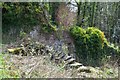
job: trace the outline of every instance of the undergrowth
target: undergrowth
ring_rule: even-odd
[[[19,78],[20,76],[18,72],[19,71],[15,71],[11,70],[8,68],[4,58],[5,56],[5,54],[0,53],[0,79],[5,78]]]

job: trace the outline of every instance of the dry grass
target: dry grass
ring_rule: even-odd
[[[91,68],[93,69],[92,72],[92,73],[79,72],[75,69],[70,68],[66,70],[67,69],[63,68],[63,64],[59,64],[59,65],[54,63],[54,62],[49,60],[49,56],[41,56],[43,55],[37,56],[26,56],[12,55],[7,56],[9,57],[4,57],[7,59],[5,59],[9,67],[9,69],[14,70],[16,70],[20,72],[21,73],[19,73],[21,77],[28,78],[103,78],[101,77],[106,78],[106,77],[109,78],[114,78],[119,76],[115,73],[115,74],[109,72],[110,69],[109,68],[105,68],[104,66],[103,71],[100,71],[98,70],[103,68],[96,69],[98,68]],[[10,66],[9,63],[12,63]],[[106,74],[108,73],[109,75]],[[116,71],[118,71],[117,69]],[[105,71],[107,72],[104,72]]]

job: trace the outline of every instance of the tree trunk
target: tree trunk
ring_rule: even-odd
[[[80,26],[80,14],[81,4],[83,3],[80,2],[76,5],[78,6],[77,17],[77,24],[75,25]]]
[[[94,1],[92,9],[92,14],[91,23],[91,27],[94,26],[94,18],[95,8],[96,4],[95,6],[96,3]]]

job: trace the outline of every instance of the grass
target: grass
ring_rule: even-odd
[[[19,78],[20,77],[18,72],[16,71],[10,70],[7,65],[4,59],[4,57],[7,55],[5,54],[0,53],[0,79],[5,78]]]
[[[23,75],[25,78],[29,78],[30,75],[33,78],[55,78],[53,77],[58,78],[66,78],[70,77],[74,78],[75,76],[75,78],[79,77],[80,78],[81,76],[85,76],[89,78],[89,77],[94,78],[117,78],[118,75],[116,71],[119,71],[116,69],[115,71],[114,68],[111,67],[107,68],[109,67],[104,67],[104,66],[100,68],[99,68],[101,72],[99,72],[99,70],[92,68],[94,69],[92,73],[77,73],[76,69],[70,69],[66,70],[63,68],[63,64],[59,65],[55,64],[54,62],[50,61],[48,56],[45,56],[45,58],[42,56],[30,57],[32,56],[22,56],[22,57],[14,55],[11,56],[10,54],[0,54],[0,79],[5,78],[18,78]],[[34,67],[30,65],[35,65],[33,66],[37,65],[33,63],[41,63],[31,71],[31,74],[27,75],[29,74],[22,74],[18,72],[17,71],[20,70],[21,72],[25,72],[26,73],[31,69]],[[20,67],[13,67],[16,66],[15,65]],[[18,70],[16,71],[14,70]],[[78,75],[79,74],[81,75]]]

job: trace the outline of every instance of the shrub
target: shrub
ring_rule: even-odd
[[[2,8],[3,16],[2,14],[3,20],[2,18],[3,22],[3,26],[10,26],[8,25],[15,26],[30,25],[35,25],[39,23],[38,17],[37,17],[39,13],[40,15],[41,8],[39,7],[39,3],[30,3],[32,2],[26,3],[18,3],[14,2],[14,3],[9,2],[5,3],[7,2],[3,3],[3,10]]]
[[[94,65],[98,65],[101,63],[99,63],[106,54],[103,53],[103,49],[105,44],[108,44],[103,32],[98,29],[93,27],[89,27],[85,29],[81,28],[76,26],[77,27],[72,27],[70,30],[70,32],[72,36],[74,39],[75,45],[77,52],[77,54],[80,60],[81,61],[87,65],[92,65],[90,64]]]
[[[109,56],[113,56],[111,57],[115,56],[120,57],[120,47],[118,46],[113,45],[115,44],[107,44],[109,45],[105,45],[104,48],[104,53],[105,53]]]

